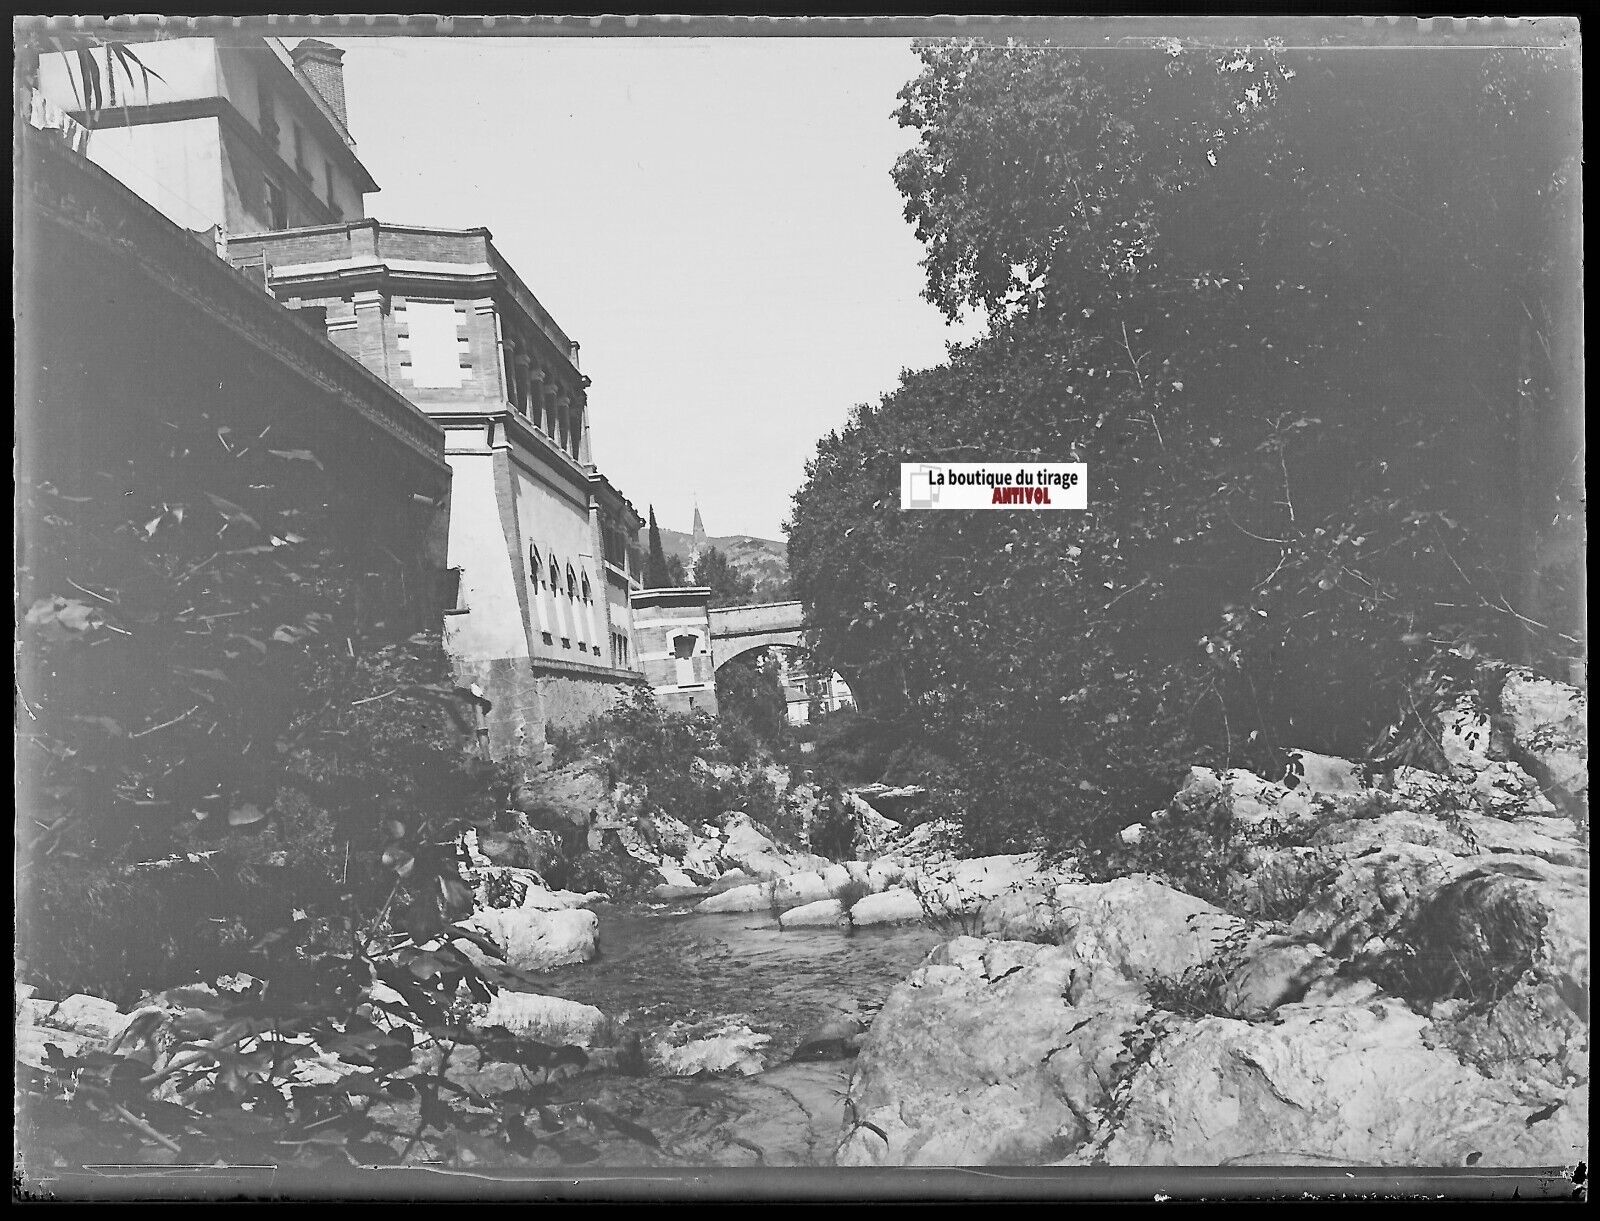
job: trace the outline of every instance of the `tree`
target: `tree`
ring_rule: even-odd
[[[759,740],[770,745],[780,740],[787,721],[787,701],[779,676],[779,667],[771,649],[751,651],[728,660],[717,668],[716,685],[719,715],[742,721]]]
[[[928,296],[949,313],[982,309],[991,332],[935,370],[904,374],[899,388],[818,445],[789,527],[791,571],[826,662],[844,670],[866,706],[912,718],[964,761],[974,809],[1079,829],[1139,813],[1152,771],[1199,756],[1270,766],[1285,745],[1360,754],[1386,729],[1383,712],[1440,645],[1518,653],[1551,666],[1581,646],[1574,550],[1572,326],[1561,310],[1563,260],[1575,259],[1574,144],[1559,137],[1572,106],[1572,62],[1513,52],[1401,58],[1159,48],[1110,54],[965,43],[923,46],[924,72],[902,92],[901,118],[920,138],[894,171],[927,252]],[[1087,513],[899,513],[898,463],[937,460],[1083,460],[1091,465]],[[1531,552],[1545,555],[1536,580],[1518,581]],[[1532,585],[1544,593],[1538,607],[1512,592]]]
[[[754,601],[755,582],[736,567],[725,553],[715,547],[709,547],[700,555],[695,578],[698,584],[711,589],[710,604],[714,606],[744,605]]]
[[[666,588],[682,582],[674,582],[669,572],[667,558],[664,552],[659,529],[652,504],[649,509],[648,523],[648,555],[644,577],[645,588]]]

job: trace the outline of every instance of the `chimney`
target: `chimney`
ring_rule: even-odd
[[[305,39],[298,43],[290,52],[296,64],[331,108],[348,132],[348,124],[342,67],[343,51],[325,42],[314,39]]]

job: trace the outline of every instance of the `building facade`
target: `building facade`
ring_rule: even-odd
[[[379,189],[360,159],[347,125],[340,50],[317,39],[303,40],[292,48],[276,37],[243,36],[137,41],[131,48],[152,75],[122,89],[116,105],[86,114],[76,57],[49,53],[40,59],[39,92],[92,130],[86,154],[179,226],[194,231],[250,232],[319,224],[365,215],[364,196]],[[104,80],[113,70],[105,51],[94,51]]]
[[[717,709],[712,631],[708,611],[711,589],[704,587],[680,587],[639,590],[633,593],[634,620],[642,670],[659,704],[669,712],[702,711],[715,714]]]
[[[490,724],[491,750],[525,754],[542,745],[549,725],[573,725],[609,707],[618,683],[642,681],[629,598],[638,583],[628,542],[643,524],[634,508],[593,463],[586,378],[578,368],[578,345],[564,333],[494,246],[487,229],[451,230],[360,221],[229,237],[229,261],[259,274],[278,299],[399,390],[443,428],[452,476],[449,555],[461,578],[458,605],[446,613],[445,640],[464,682],[476,682],[494,706]]]
[[[285,317],[325,337],[441,427],[448,466],[448,563],[458,582],[443,632],[463,685],[475,685],[492,707],[484,729],[491,754],[536,756],[551,725],[572,725],[610,707],[620,685],[644,681],[629,606],[637,582],[640,517],[593,462],[585,377],[578,368],[579,349],[495,248],[488,230],[385,224],[365,218],[365,196],[378,188],[360,161],[348,127],[340,49],[311,38],[290,47],[280,39],[243,36],[144,41],[132,47],[152,75],[106,109],[85,113],[76,57],[42,56],[39,93],[89,129],[83,152],[180,227],[205,235],[218,253],[287,309]]]

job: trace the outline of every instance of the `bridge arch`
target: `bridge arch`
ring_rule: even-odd
[[[806,627],[802,604],[798,600],[754,605],[708,608],[714,666],[718,669],[729,660],[754,650],[772,647],[804,648]]]

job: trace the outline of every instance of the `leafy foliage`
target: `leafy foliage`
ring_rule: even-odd
[[[778,673],[778,664],[772,650],[758,650],[728,659],[716,670],[716,692],[720,718],[740,721],[762,743],[772,747],[780,744],[787,728],[787,701]]]
[[[927,295],[948,314],[982,310],[991,330],[936,369],[903,373],[900,386],[819,444],[788,525],[791,575],[815,629],[820,659],[841,671],[873,715],[903,720],[955,758],[978,840],[993,845],[1093,836],[1159,803],[1184,762],[1226,761],[1276,771],[1288,745],[1358,756],[1391,727],[1379,719],[1441,649],[1491,650],[1558,670],[1581,645],[1581,498],[1571,302],[1577,151],[1562,134],[1574,103],[1572,61],[1554,52],[1339,57],[1266,48],[1214,51],[1171,44],[1114,53],[966,42],[923,45],[923,73],[903,91],[900,118],[919,138],[894,171],[926,253]],[[1087,461],[1091,501],[1085,513],[900,513],[900,462]]]
[[[706,548],[698,559],[695,576],[696,583],[711,588],[710,605],[715,606],[745,605],[757,601],[755,596],[756,582],[739,569],[722,550],[712,546]]]
[[[648,530],[648,554],[644,575],[645,588],[664,588],[683,584],[682,580],[674,580],[669,570],[667,558],[664,552],[659,529],[652,504],[649,509]]]
[[[663,711],[648,688],[639,685],[620,698],[609,712],[597,717],[574,735],[568,750],[603,758],[613,783],[621,781],[644,786],[651,805],[691,825],[711,821],[733,809],[747,813],[753,820],[770,823],[780,816],[779,795],[763,767],[771,758],[744,722],[699,712],[685,714]]]

